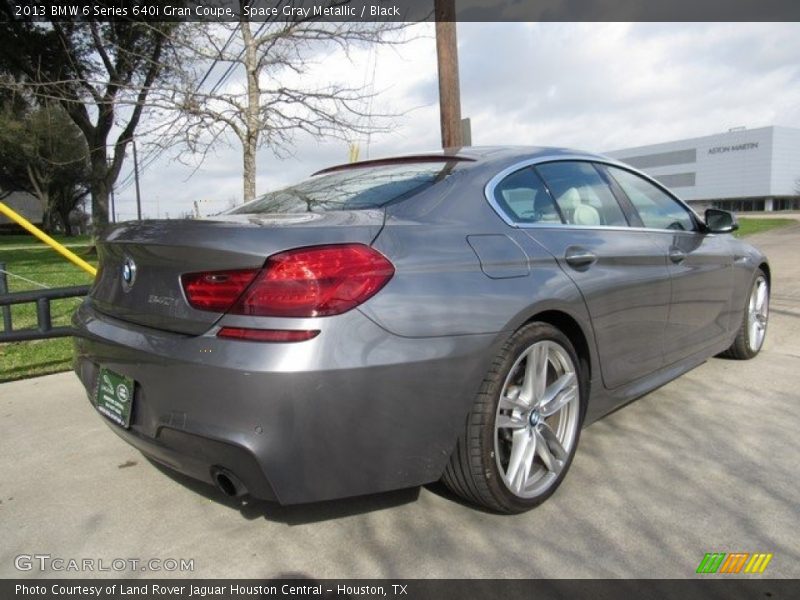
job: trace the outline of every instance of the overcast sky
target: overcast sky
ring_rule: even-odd
[[[564,146],[599,152],[721,132],[740,126],[751,128],[773,125],[800,127],[800,24],[710,23],[695,24],[513,23],[460,23],[458,29],[462,114],[471,118],[473,145],[514,144]],[[372,110],[398,114],[391,131],[360,142],[361,158],[436,149],[439,145],[438,95],[434,37],[432,25],[415,26],[413,40],[401,46],[357,51],[348,59],[339,53],[322,57],[314,67],[315,76],[374,86],[378,93]],[[176,216],[192,209],[192,202],[199,199],[203,215],[219,211],[232,201],[242,202],[241,149],[236,145],[217,149],[195,173],[165,152],[142,173],[141,185],[145,217]],[[324,143],[298,138],[293,158],[280,160],[263,148],[258,157],[258,194],[300,180],[319,168],[348,161],[348,145],[341,141]],[[117,213],[122,220],[135,217],[134,185],[117,192]],[[132,160],[128,160],[119,181],[123,181],[132,167]]]

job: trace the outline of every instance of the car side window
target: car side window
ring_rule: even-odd
[[[537,165],[536,169],[546,183],[557,203],[560,211],[567,223],[582,226],[629,226],[624,213],[609,187],[592,164],[587,162],[565,161]]]
[[[608,172],[616,181],[628,197],[638,213],[645,226],[649,228],[689,231],[695,230],[695,223],[688,210],[673,198],[647,180],[635,174],[620,168],[606,166]]]
[[[499,208],[513,221],[519,223],[548,223],[561,224],[562,220],[553,201],[540,177],[536,174],[532,168],[528,167],[512,173],[502,180],[494,189],[494,199]]]

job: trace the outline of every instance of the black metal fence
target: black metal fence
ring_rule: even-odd
[[[82,297],[88,294],[90,286],[86,285],[55,288],[9,293],[6,278],[5,265],[0,262],[0,309],[2,313],[3,329],[0,333],[0,343],[26,341],[69,336],[73,335],[74,331],[70,326],[53,326],[51,315],[51,301],[77,297]],[[11,305],[36,303],[37,327],[33,328],[14,329],[11,309]]]

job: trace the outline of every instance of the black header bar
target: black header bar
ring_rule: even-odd
[[[687,580],[427,580],[404,579],[340,580],[306,578],[273,580],[187,579],[92,579],[0,580],[0,599],[74,600],[91,598],[101,600],[248,600],[277,598],[337,600],[353,599],[376,600],[497,600],[617,600],[621,598],[656,600],[707,600],[712,598],[730,600],[787,600],[800,597],[800,580],[773,580],[734,575],[726,578],[706,578]]]
[[[248,20],[252,22],[276,21],[283,22],[314,19],[331,21],[396,22],[428,21],[434,19],[434,0],[250,0],[246,1],[234,0],[0,0],[0,20],[11,19],[42,21],[94,20],[99,21],[124,20],[156,22],[185,21],[214,22]],[[703,21],[734,22],[775,22],[800,21],[800,2],[796,0],[455,0],[455,20],[461,22],[686,22]]]

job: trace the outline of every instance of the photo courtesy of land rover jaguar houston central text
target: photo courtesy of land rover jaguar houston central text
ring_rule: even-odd
[[[460,149],[336,166],[215,217],[201,220],[128,222],[111,228],[97,243],[100,268],[91,292],[76,313],[75,369],[93,403],[114,432],[155,461],[216,486],[225,493],[295,504],[385,491],[442,481],[458,496],[495,512],[525,511],[550,497],[564,478],[576,452],[582,427],[723,352],[735,359],[753,358],[761,349],[766,332],[771,276],[765,255],[729,234],[738,227],[732,214],[709,208],[702,219],[659,183],[626,165],[604,157],[566,149],[497,147]]]

